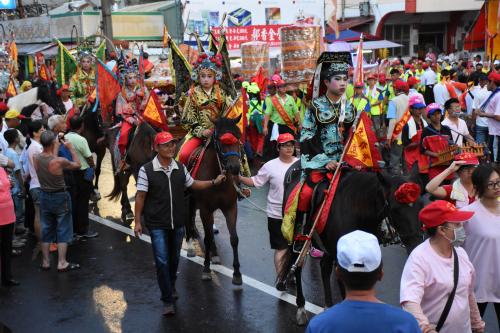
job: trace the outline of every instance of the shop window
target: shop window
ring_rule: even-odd
[[[403,45],[402,47],[394,48],[389,49],[389,56],[397,56],[399,55],[404,56],[408,56],[410,53],[410,25],[385,25],[382,30],[382,35],[384,39]]]

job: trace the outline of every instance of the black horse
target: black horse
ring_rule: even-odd
[[[418,213],[424,205],[420,198],[412,204],[402,204],[397,201],[394,194],[403,183],[410,182],[419,184],[418,170],[414,170],[410,176],[390,176],[384,173],[365,172],[348,169],[343,170],[329,214],[326,226],[319,237],[319,242],[313,238],[314,246],[326,251],[320,262],[326,307],[333,306],[330,279],[336,257],[336,248],[338,239],[343,235],[355,230],[362,230],[376,235],[381,243],[387,238],[383,231],[384,220],[389,222],[389,227],[394,227],[408,253],[423,240],[418,219]],[[295,271],[297,294],[296,303],[298,307],[296,317],[298,325],[305,325],[307,321],[305,307],[305,300],[302,289],[301,272],[300,266]],[[288,171],[285,180],[285,203],[293,185],[297,183],[300,172],[300,160]],[[283,281],[289,273],[291,266],[299,255],[289,249],[288,263],[278,278]],[[327,182],[316,188],[315,193],[322,193],[328,186]],[[342,292],[343,287],[339,284]]]
[[[108,134],[108,146],[111,152],[114,175],[114,186],[111,193],[107,196],[112,200],[120,200],[122,208],[122,221],[126,222],[133,219],[133,215],[128,195],[127,187],[131,175],[137,180],[138,173],[141,166],[153,159],[154,155],[153,145],[155,136],[157,132],[148,122],[141,122],[135,130],[134,135],[128,147],[127,152],[126,160],[129,166],[126,170],[119,170],[118,162],[119,156],[116,146],[117,135],[119,128],[109,130]]]

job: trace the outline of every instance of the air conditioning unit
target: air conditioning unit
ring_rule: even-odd
[[[360,16],[370,16],[370,3],[367,1],[363,2],[360,2],[359,5]]]

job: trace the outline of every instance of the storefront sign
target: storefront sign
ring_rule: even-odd
[[[254,25],[256,26],[234,27],[230,27],[224,28],[229,50],[237,50],[240,48],[240,44],[253,41],[267,42],[270,47],[280,47],[280,39],[279,28],[287,25]],[[220,32],[221,28],[212,28],[212,32],[217,39],[220,37]]]

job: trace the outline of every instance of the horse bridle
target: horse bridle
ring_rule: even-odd
[[[241,153],[237,151],[232,151],[224,152],[222,151],[218,136],[218,132],[216,131],[215,130],[212,136],[212,141],[214,145],[218,162],[221,173],[222,172],[226,170],[226,166],[225,165],[228,157],[235,156],[239,158],[240,160],[241,156]]]

